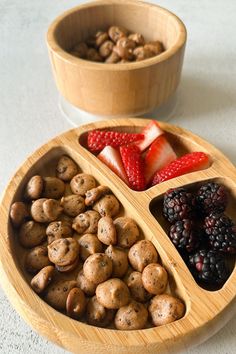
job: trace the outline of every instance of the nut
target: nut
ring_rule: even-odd
[[[116,26],[111,26],[108,31],[109,36],[112,40],[112,41],[116,43],[120,38],[125,37],[128,35],[128,30],[127,30],[124,28]]]
[[[25,203],[21,202],[16,202],[12,204],[10,210],[10,217],[13,224],[16,227],[20,226],[30,215],[29,212],[28,207]]]

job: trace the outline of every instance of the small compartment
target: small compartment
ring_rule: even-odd
[[[228,196],[228,200],[226,209],[224,214],[231,218],[234,224],[236,225],[236,217],[235,213],[236,201],[236,192],[235,185],[231,179],[225,178],[215,178],[204,181],[194,183],[194,182],[188,184],[183,186],[182,187],[195,194],[200,187],[204,184],[210,182],[214,182],[224,186],[226,188]],[[163,212],[163,199],[164,195],[162,194],[152,200],[149,207],[150,211],[157,221],[161,226],[165,232],[168,238],[171,225],[168,220],[164,217]],[[230,274],[232,273],[235,267],[236,254],[225,254],[221,253],[223,254]],[[223,287],[225,282],[219,286],[211,286],[197,280],[198,285],[207,290],[212,291],[218,290]],[[195,219],[198,230],[201,230],[203,217],[195,216]],[[186,257],[188,256],[187,252],[182,252],[178,250],[184,261],[186,261]],[[194,253],[193,251],[188,254]],[[205,244],[203,241],[203,245]]]

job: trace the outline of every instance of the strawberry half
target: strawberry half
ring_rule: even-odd
[[[119,151],[114,148],[110,146],[106,146],[99,154],[97,157],[100,160],[105,164],[117,175],[129,186],[129,182],[123,165]]]
[[[123,163],[127,176],[128,176],[129,184],[132,189],[137,191],[141,191],[145,189],[144,165],[144,162],[142,158],[140,149],[135,145],[129,145],[127,146],[121,146],[120,148],[120,152]]]
[[[161,129],[159,125],[156,121],[152,120],[142,131],[141,133],[144,135],[144,139],[137,143],[134,144],[137,145],[141,151],[143,151],[153,143],[153,142],[156,138],[164,133],[162,129]]]
[[[88,133],[88,138],[87,142],[89,150],[92,152],[101,151],[105,146],[120,147],[121,145],[125,145],[129,144],[133,142],[139,141],[144,139],[144,134],[126,133],[111,131],[102,130],[104,131],[97,130],[94,130],[89,132]]]
[[[205,169],[209,167],[210,165],[210,160],[208,155],[203,152],[193,152],[185,155],[177,159],[169,164],[164,168],[156,173],[152,181],[152,186],[173,178],[177,177],[184,174]]]
[[[149,183],[155,173],[163,168],[171,162],[175,160],[177,157],[174,151],[169,143],[166,138],[162,135],[155,140],[149,148],[146,154],[144,162],[145,166],[145,178],[147,183]]]

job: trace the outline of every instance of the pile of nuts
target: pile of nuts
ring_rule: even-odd
[[[59,158],[56,168],[56,176],[45,177],[38,175],[32,176],[25,187],[23,201],[18,201],[12,204],[10,211],[10,217],[20,244],[26,249],[26,253],[24,263],[26,271],[31,275],[31,287],[38,294],[51,306],[73,318],[98,327],[106,327],[127,330],[148,328],[152,325],[157,326],[172,322],[182,317],[185,311],[185,307],[182,301],[166,293],[168,284],[168,274],[164,267],[158,263],[160,258],[152,242],[141,238],[140,229],[134,220],[125,216],[120,216],[121,204],[107,186],[98,185],[94,177],[88,174],[79,172],[79,166],[68,156],[63,155]]]
[[[125,63],[135,61],[139,61],[153,57],[162,53],[164,50],[163,44],[159,41],[147,42],[146,44],[144,38],[141,33],[130,33],[127,29],[116,26],[112,26],[106,31],[99,31],[85,42],[81,42],[77,44],[71,49],[70,53],[79,58],[97,62],[114,63]]]

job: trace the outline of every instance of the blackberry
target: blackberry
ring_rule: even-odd
[[[193,275],[196,280],[201,281],[205,283],[214,285],[221,284],[226,281],[229,274],[223,256],[215,251],[202,249],[198,251],[189,257],[189,267]]]
[[[232,254],[236,253],[236,227],[231,219],[224,214],[218,213],[213,211],[210,215],[205,218],[203,228],[204,226],[205,233],[208,239],[209,247],[214,250],[226,253]]]
[[[169,234],[170,239],[177,249],[184,251],[191,252],[199,246],[199,241],[198,236],[194,228],[192,221],[189,219],[185,219],[183,220],[177,221],[176,223],[171,226]]]
[[[213,211],[224,212],[225,209],[227,204],[227,194],[226,190],[224,186],[214,182],[210,182],[201,186],[197,193],[197,197],[196,198],[198,211],[202,214],[206,214],[205,215],[209,214]]]
[[[165,217],[170,223],[175,223],[173,222],[177,221],[190,218],[193,216],[195,207],[195,197],[189,192],[186,189],[182,188],[179,188],[175,189],[171,189],[166,192],[164,196],[163,209],[163,213]]]

